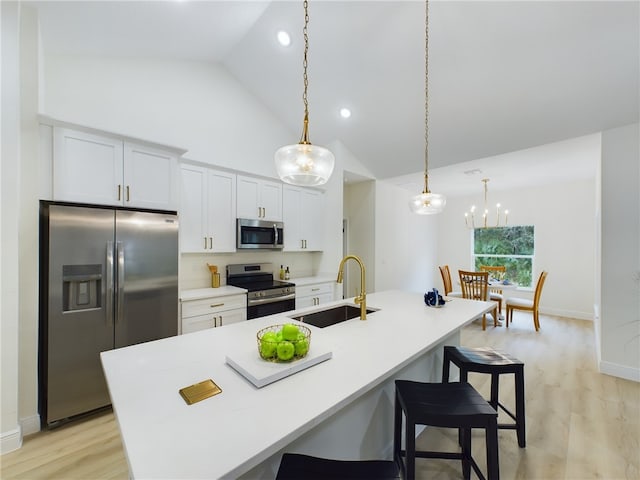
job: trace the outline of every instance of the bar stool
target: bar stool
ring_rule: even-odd
[[[376,460],[353,461],[337,460],[328,459],[299,454],[284,453],[275,480],[392,480],[401,478],[398,466],[394,461]]]
[[[442,382],[446,384],[449,380],[450,363],[454,363],[460,370],[460,382],[466,382],[468,378],[468,372],[485,373],[491,375],[491,390],[489,402],[497,412],[499,407],[514,420],[514,424],[498,424],[498,429],[512,429],[517,431],[518,446],[522,448],[526,448],[525,413],[524,367],[523,362],[508,354],[500,352],[488,347],[474,348],[455,346],[445,346],[444,349]],[[499,402],[499,376],[503,374],[514,374],[515,384],[515,395],[516,411],[515,415]]]
[[[458,459],[462,461],[463,478],[469,480],[471,467],[481,479],[498,480],[499,476],[497,429],[497,413],[469,383],[426,383],[403,380],[396,380],[395,412],[394,423],[394,458],[398,464],[406,480],[415,480],[415,457],[425,458]],[[416,451],[415,438],[415,425],[455,428],[459,429],[461,452]],[[481,428],[485,429],[487,465],[487,478],[483,475],[471,453],[471,428]],[[406,421],[405,430],[405,450],[401,450],[401,434],[403,419],[403,413]]]

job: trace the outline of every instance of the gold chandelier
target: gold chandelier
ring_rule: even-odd
[[[422,193],[411,197],[409,205],[412,212],[421,215],[436,214],[442,212],[446,204],[446,196],[439,194],[431,193],[428,184],[428,51],[429,31],[428,27],[429,9],[429,2],[426,0],[425,3],[425,106],[425,112],[424,157],[425,164],[424,177],[424,188]]]
[[[309,115],[307,94],[308,86],[307,68],[308,64],[308,25],[309,21],[308,6],[308,1],[304,0],[303,4],[304,8],[304,26],[303,31],[304,43],[303,66],[303,82],[304,88],[303,92],[304,114],[302,135],[298,144],[283,146],[275,152],[275,164],[280,179],[286,183],[302,186],[314,186],[321,185],[327,182],[333,171],[335,163],[335,156],[327,149],[317,145],[312,145],[309,139],[308,129],[309,125]]]
[[[484,185],[484,208],[482,213],[480,225],[476,226],[475,216],[476,214],[476,206],[472,205],[469,211],[464,214],[466,227],[471,229],[507,226],[509,210],[505,210],[501,213],[501,204],[497,202],[495,209],[496,215],[495,222],[491,222],[489,219],[488,198],[488,185],[489,179],[485,178],[481,180]],[[503,218],[503,225],[501,225],[501,218]]]

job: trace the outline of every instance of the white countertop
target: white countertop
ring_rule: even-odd
[[[387,291],[367,295],[368,306],[381,309],[363,321],[357,318],[323,329],[311,326],[312,339],[317,338],[331,345],[333,358],[262,388],[256,387],[225,363],[225,355],[236,345],[255,343],[255,333],[264,326],[288,322],[292,312],[247,321],[217,329],[211,329],[105,352],[101,356],[114,409],[120,428],[132,478],[234,478],[251,469],[425,353],[445,337],[494,307],[494,303],[454,299],[441,309],[425,307],[422,294],[393,291]],[[178,389],[210,378],[222,389],[222,393],[190,406],[179,396]],[[322,306],[298,310],[308,312],[350,302],[342,300]]]
[[[330,282],[335,283],[336,281],[337,275],[321,274],[316,276],[293,278],[288,281],[293,283],[297,286],[303,286],[313,284]]]
[[[248,290],[238,287],[225,285],[217,288],[206,288],[183,290],[180,293],[180,301],[186,301],[197,300],[205,298],[212,298],[229,295],[246,294]]]

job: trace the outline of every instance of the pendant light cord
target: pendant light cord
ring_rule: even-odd
[[[428,54],[429,32],[428,24],[429,16],[429,2],[426,0],[425,3],[425,128],[424,141],[425,145],[424,149],[425,167],[425,181],[423,194],[430,193],[428,186],[428,111]]]
[[[308,11],[308,0],[304,0],[303,4],[304,8],[304,21],[303,34],[304,42],[303,65],[303,93],[302,97],[304,105],[304,111],[303,130],[301,139],[299,143],[302,144],[310,144],[308,136],[308,127],[309,119],[307,90],[308,92],[308,76],[307,72],[308,62],[308,50],[309,46],[308,31],[309,16]]]

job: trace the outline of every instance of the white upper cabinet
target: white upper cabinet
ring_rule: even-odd
[[[125,206],[164,210],[177,210],[178,203],[177,186],[177,155],[173,152],[124,140],[114,136],[104,135],[61,127],[54,127],[53,144],[53,200],[119,206]]]
[[[260,219],[275,221],[282,221],[282,184],[257,178],[237,175],[237,218]]]
[[[286,185],[283,188],[283,220],[285,227],[284,251],[323,251],[323,233],[321,228],[323,215],[323,208],[324,194],[318,191]]]
[[[176,178],[178,172],[176,156],[165,151],[135,144],[128,142],[124,142],[124,205],[144,208],[166,210],[177,210],[178,205],[177,184]]]
[[[236,174],[184,163],[180,167],[181,177],[180,227],[181,252],[235,252]]]

